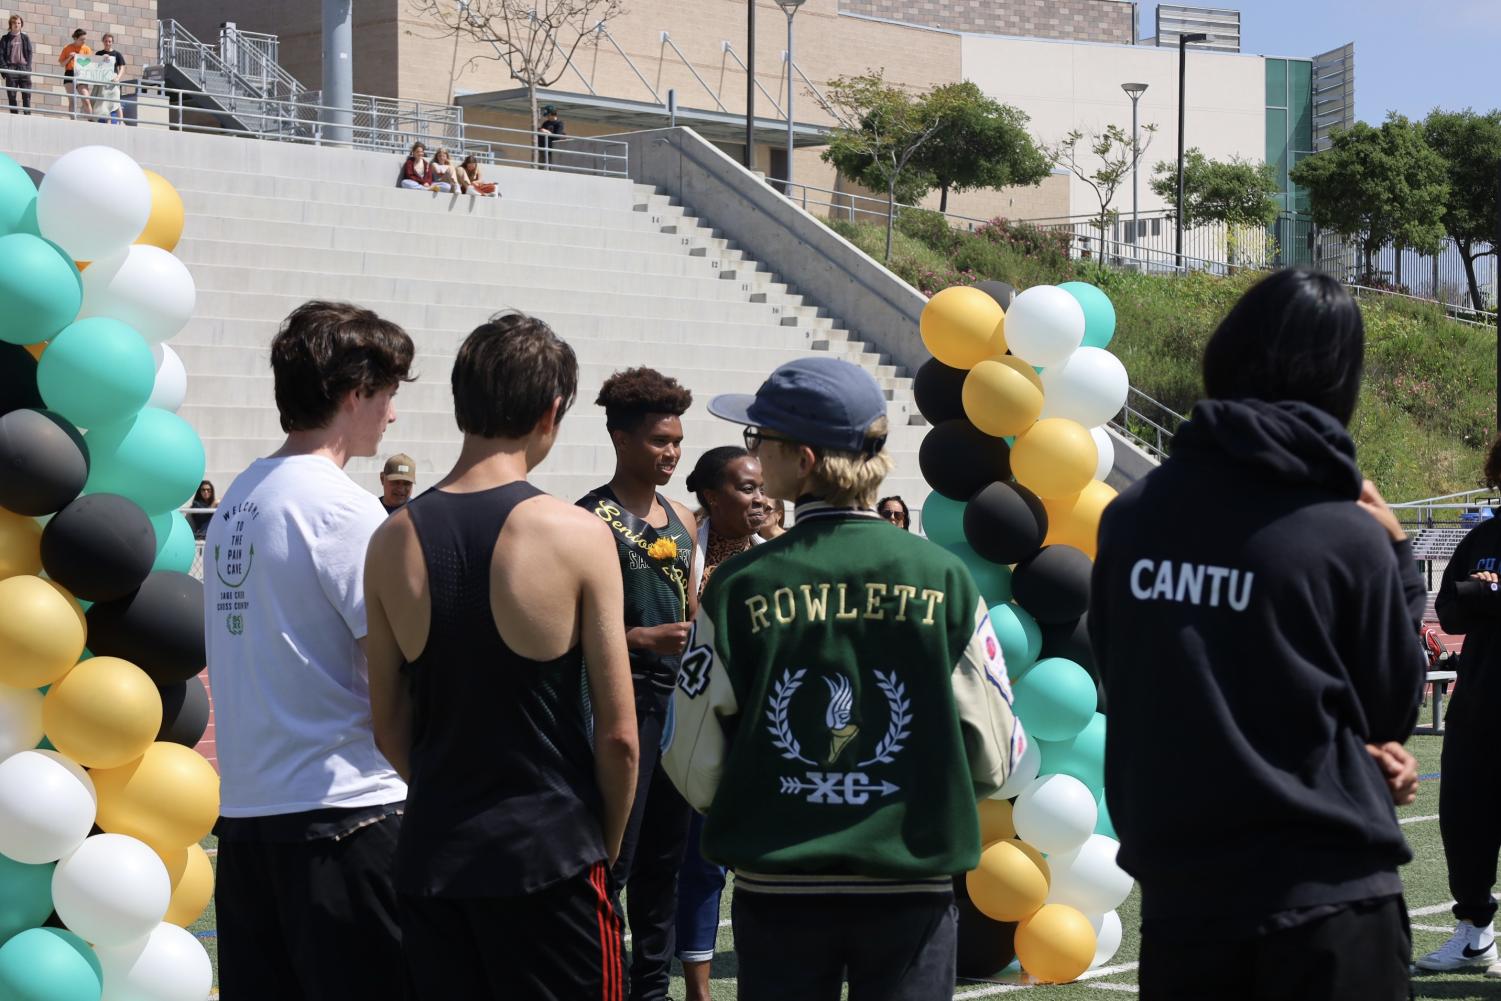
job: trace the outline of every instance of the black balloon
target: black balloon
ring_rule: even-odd
[[[982,488],[996,481],[1008,479],[1010,475],[1010,447],[1003,439],[989,436],[978,430],[967,419],[955,419],[940,424],[931,429],[920,444],[919,465],[924,479],[934,489],[953,500],[966,501]]]
[[[210,707],[207,691],[200,677],[195,676],[179,683],[160,688],[163,707],[163,720],[161,728],[156,738],[157,742],[171,742],[194,748],[201,739],[209,723]]]
[[[43,180],[45,176],[45,172],[35,167],[27,167],[23,166],[22,169],[30,178],[39,191]]]
[[[1040,623],[1067,623],[1077,619],[1086,612],[1089,602],[1092,564],[1088,556],[1074,547],[1063,545],[1050,545],[1016,566],[1012,580],[1014,599]]]
[[[913,393],[918,410],[929,423],[935,425],[951,420],[965,417],[962,400],[962,387],[967,374],[966,370],[949,367],[935,359],[930,359],[919,368],[914,378]]]
[[[136,591],[115,601],[95,603],[87,612],[89,650],[100,656],[116,656],[138,665],[160,687],[185,681],[203,670],[205,659],[203,584],[189,575],[174,571],[153,571]]]
[[[1016,292],[1012,286],[1004,282],[992,280],[987,280],[976,283],[974,287],[984,292],[997,302],[1005,310],[1009,308]]]
[[[1056,657],[1069,659],[1083,666],[1092,676],[1096,675],[1096,664],[1088,632],[1088,618],[1087,614],[1071,622],[1041,624],[1042,639],[1041,658]]]
[[[964,510],[963,524],[966,541],[983,558],[999,564],[1015,564],[1029,557],[1039,549],[1047,532],[1047,514],[1040,499],[1024,487],[1010,483],[996,482],[985,487],[971,498]]]
[[[996,976],[1015,960],[1014,937],[1017,923],[996,921],[979,910],[968,896],[965,876],[955,877],[955,902],[958,913],[957,940],[957,974],[961,977],[973,979],[987,979]]]
[[[47,524],[41,536],[41,561],[48,575],[81,600],[93,602],[117,600],[138,588],[150,572],[155,558],[156,538],[149,517],[138,505],[123,496],[105,493],[80,496],[60,511]]]
[[[21,409],[40,409],[45,406],[36,384],[37,360],[22,346],[0,341],[0,416]]]
[[[87,447],[81,434],[68,421],[50,411],[23,409],[0,416],[0,505],[14,513],[35,517],[56,513],[75,499],[86,484],[89,470]]]

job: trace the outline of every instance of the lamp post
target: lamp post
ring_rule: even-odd
[[[1177,188],[1175,231],[1175,249],[1177,268],[1184,271],[1183,244],[1184,227],[1183,214],[1185,193],[1184,184],[1184,151],[1186,72],[1186,44],[1205,41],[1209,38],[1206,33],[1179,34],[1179,94],[1177,177]]]
[[[793,98],[794,94],[794,39],[793,22],[796,12],[807,0],[775,0],[786,14],[788,31],[787,50],[787,80],[786,149],[785,192],[788,198],[792,198],[794,134]]]
[[[1132,219],[1131,242],[1133,246],[1133,256],[1139,261],[1139,242],[1138,163],[1140,154],[1138,143],[1138,103],[1141,96],[1149,87],[1144,83],[1122,83],[1122,89],[1130,97],[1132,104]]]
[[[755,171],[754,154],[755,75],[756,43],[756,0],[747,0],[747,81],[744,162],[747,170]]]

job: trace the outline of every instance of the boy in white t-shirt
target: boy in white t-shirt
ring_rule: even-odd
[[[314,301],[297,308],[285,321],[270,347],[276,401],[287,442],[234,480],[210,523],[205,542],[206,637],[222,781],[217,907],[221,993],[232,998],[370,999],[403,997],[406,987],[391,867],[407,788],[374,744],[364,650],[366,631],[363,570],[368,539],[387,517],[378,499],[360,488],[342,471],[349,458],[375,455],[413,357],[413,342],[400,327],[354,305]]]

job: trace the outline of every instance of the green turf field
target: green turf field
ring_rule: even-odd
[[[1440,946],[1452,929],[1443,855],[1436,818],[1439,782],[1438,778],[1423,782],[1416,803],[1399,811],[1415,860],[1403,870],[1408,906],[1412,917],[1415,955]],[[1035,993],[1051,1001],[1101,1001],[1113,994],[1136,993],[1135,963],[1138,955],[1136,893],[1120,909],[1125,935],[1121,949],[1108,966],[1073,984],[1040,986],[963,982],[956,987],[956,999]],[[1452,1001],[1501,1001],[1501,980],[1487,980],[1478,971],[1461,975],[1422,974],[1414,979],[1416,997]],[[713,998],[727,1000],[734,998],[736,969],[729,924],[730,891],[725,892],[718,954],[713,966]],[[1418,736],[1409,744],[1419,759],[1421,775],[1438,774],[1442,737]],[[216,958],[213,906],[192,929]],[[683,998],[682,980],[675,979],[671,997]]]

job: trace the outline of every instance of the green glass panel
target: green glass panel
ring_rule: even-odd
[[[1288,107],[1292,116],[1292,128],[1290,138],[1293,150],[1311,151],[1313,147],[1313,123],[1311,79],[1312,64],[1304,61],[1289,61],[1288,66]]]
[[[1282,59],[1267,59],[1265,63],[1266,69],[1266,106],[1271,107],[1287,108],[1287,61]]]
[[[1276,173],[1278,190],[1287,191],[1289,166],[1287,160],[1288,145],[1287,134],[1287,110],[1269,107],[1266,111],[1266,162],[1272,165]]]

